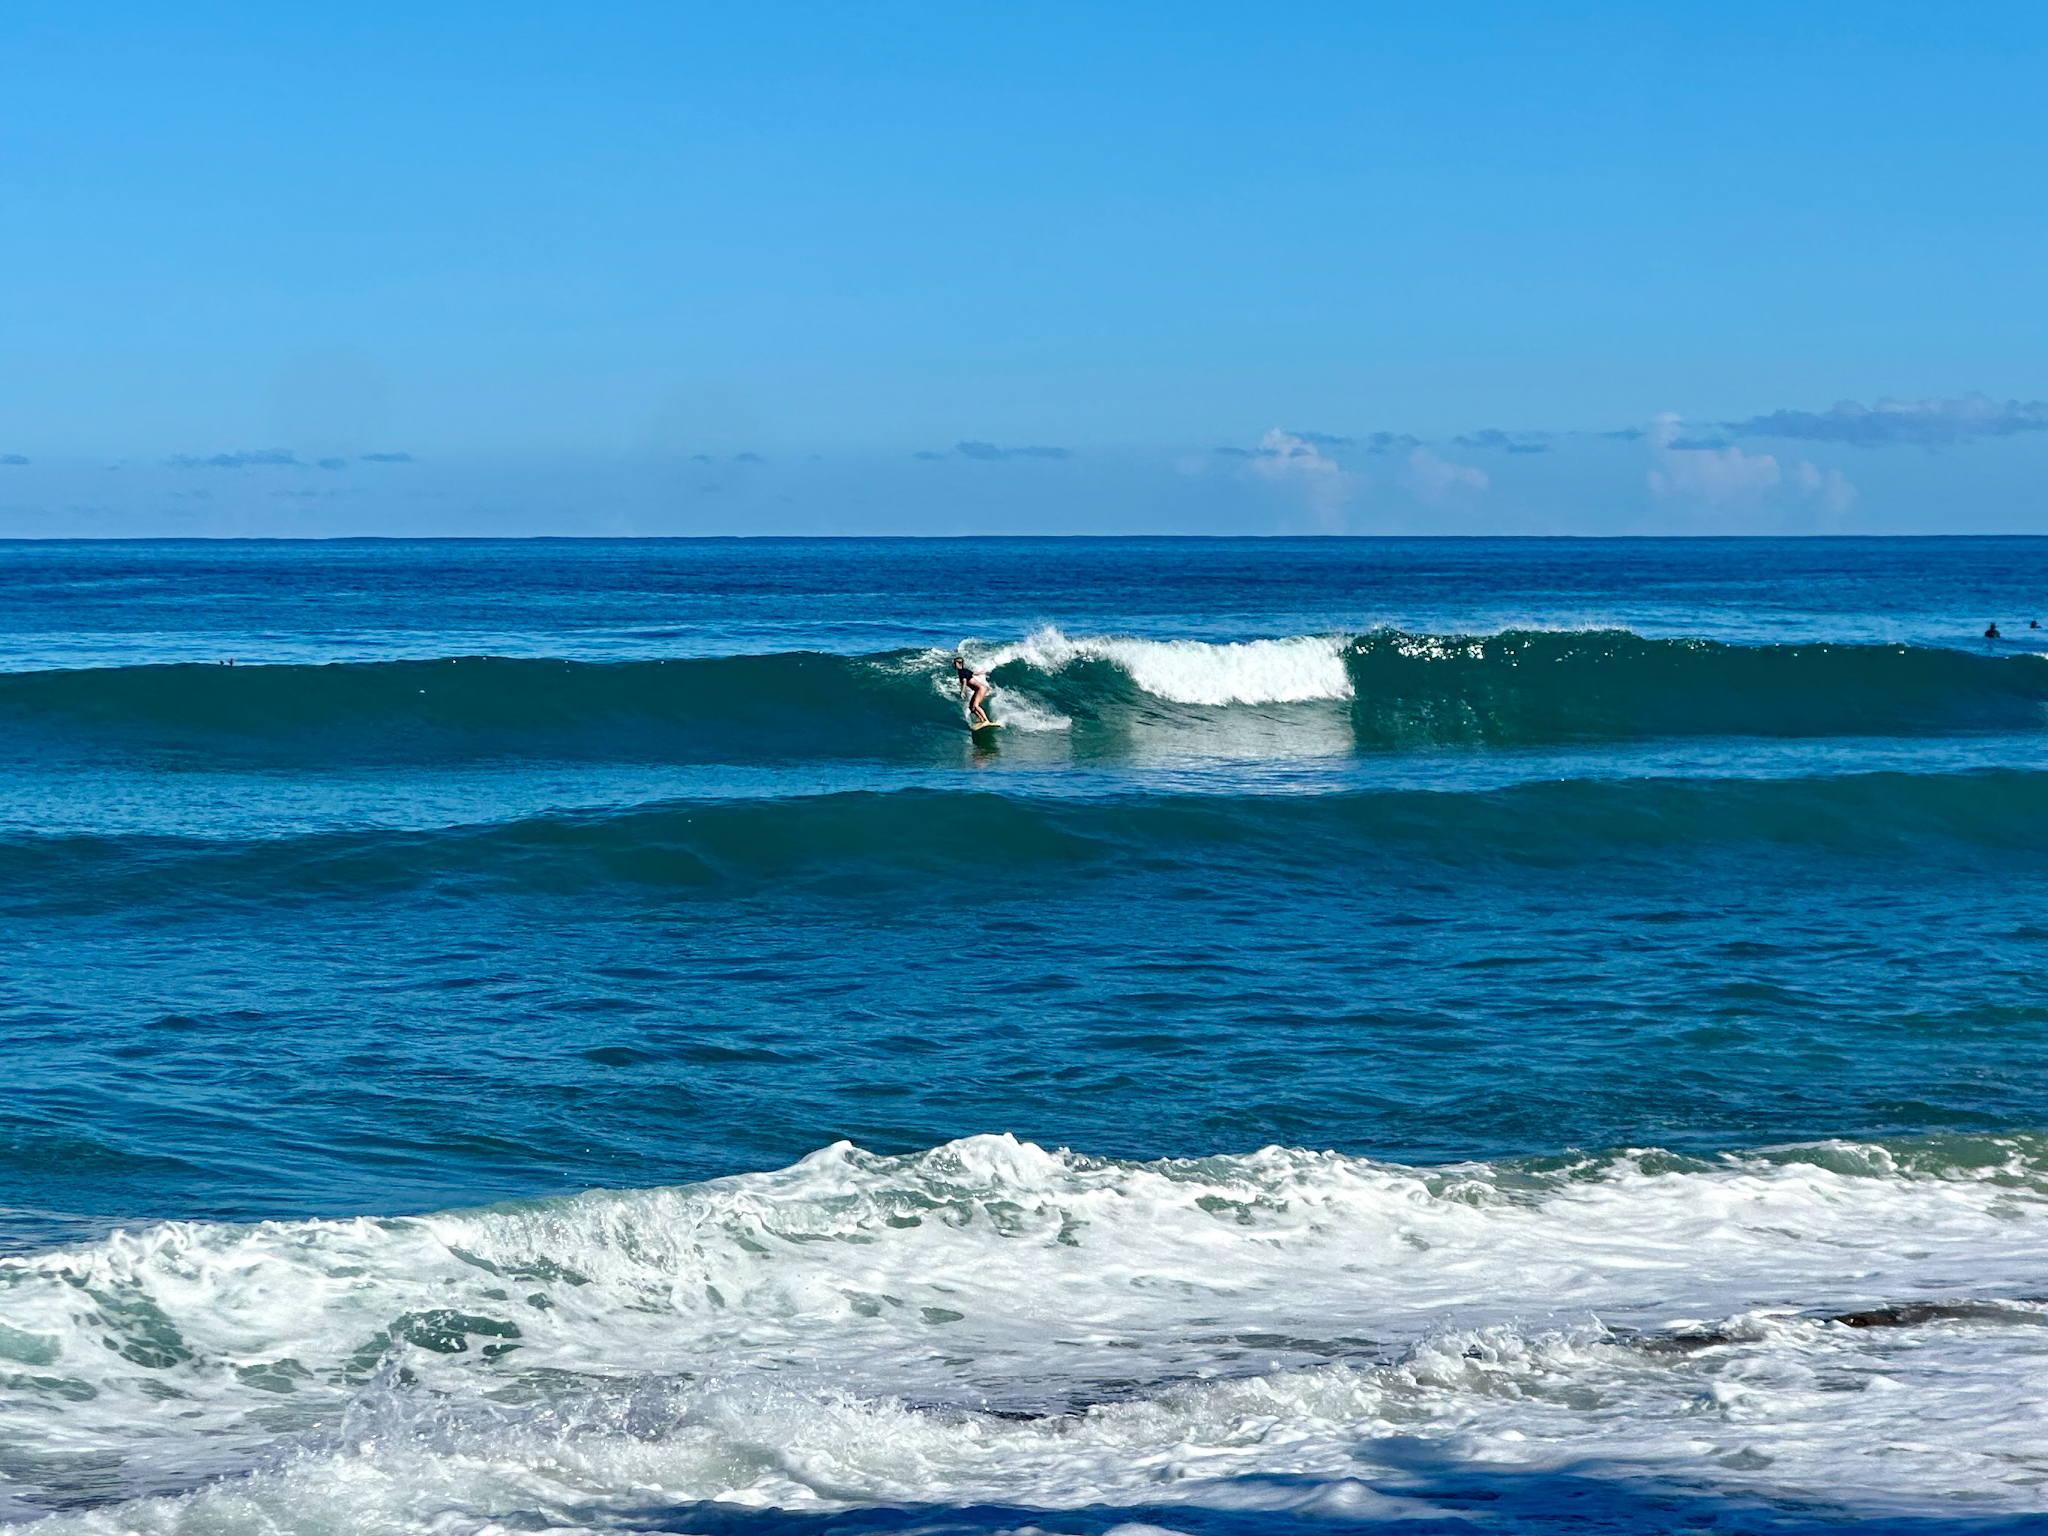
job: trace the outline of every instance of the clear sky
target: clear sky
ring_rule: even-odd
[[[0,30],[0,533],[1181,531],[2048,531],[2048,9],[2036,4],[1693,4],[717,3],[112,4],[10,0]]]

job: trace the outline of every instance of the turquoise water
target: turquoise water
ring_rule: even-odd
[[[2034,541],[994,541],[0,545],[0,986],[10,1083],[0,1127],[0,1510],[124,1529],[869,1529],[1244,1530],[1417,1518],[1534,1529],[1802,1528],[1846,1519],[1944,1531],[2048,1519],[2039,1375],[2048,1074],[2048,654],[2048,546]],[[966,736],[946,659],[961,645],[997,686],[993,747]]]

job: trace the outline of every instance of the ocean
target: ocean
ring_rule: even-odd
[[[0,1520],[100,1533],[679,1531],[715,1536],[1409,1532],[2048,1531],[2048,629],[2048,540],[1959,540],[1222,540],[178,542],[0,544]],[[958,648],[995,684],[993,742],[970,738],[949,672]]]

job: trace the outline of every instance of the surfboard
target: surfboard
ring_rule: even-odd
[[[969,722],[970,733],[978,738],[1001,728],[1001,721],[991,721],[984,724],[976,724]]]

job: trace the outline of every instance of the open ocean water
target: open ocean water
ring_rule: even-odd
[[[1102,1533],[1792,1531],[2048,1530],[2048,629],[2048,540],[812,541],[0,544],[0,1517],[94,1532]],[[994,750],[965,734],[946,658],[961,643],[998,685]]]

